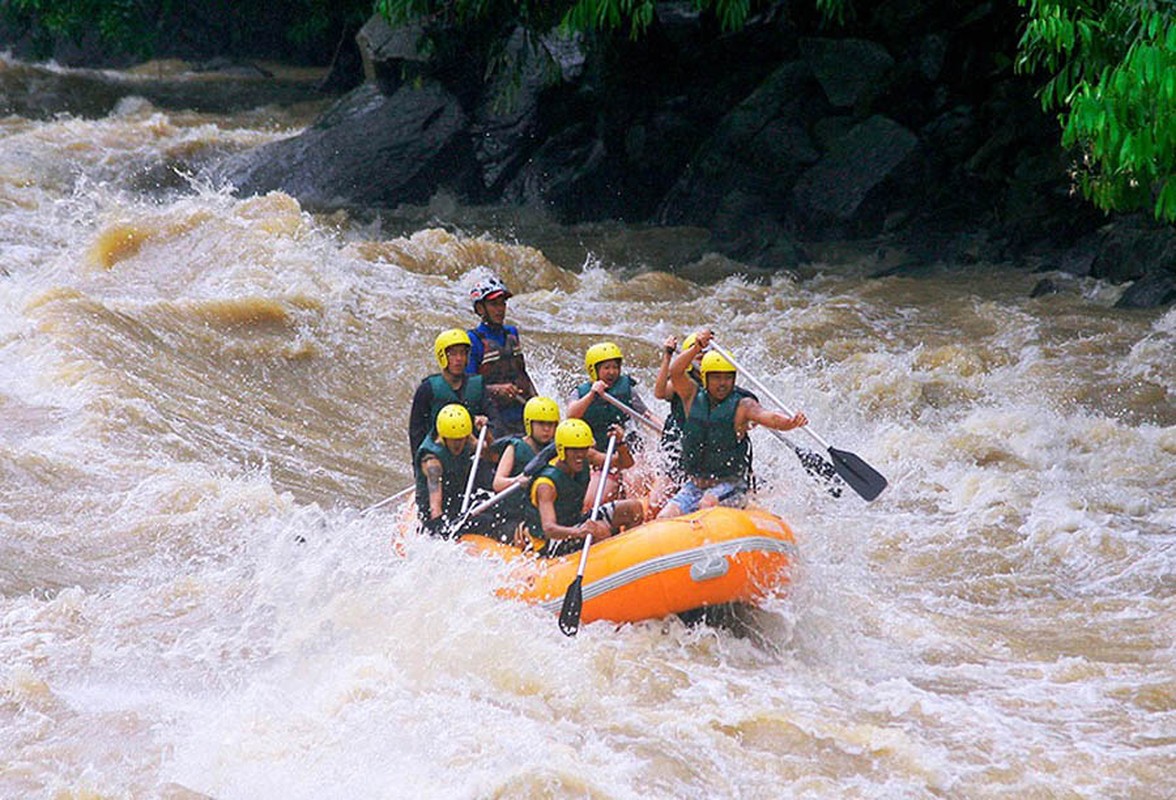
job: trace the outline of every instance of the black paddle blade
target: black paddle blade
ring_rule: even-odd
[[[556,448],[555,443],[551,442],[540,450],[524,467],[522,472],[529,477],[532,477],[540,471],[543,467],[547,465],[554,456]]]
[[[830,495],[836,498],[841,498],[843,491],[844,483],[838,475],[835,466],[817,452],[799,447],[794,447],[795,452],[803,467],[810,476],[826,482],[826,488]]]
[[[558,622],[561,632],[568,636],[575,636],[579,627],[581,616],[583,599],[582,586],[582,575],[576,577],[569,586],[565,596]]]
[[[875,499],[888,485],[887,480],[876,470],[855,454],[830,447],[829,452],[838,474],[862,497],[869,502]]]

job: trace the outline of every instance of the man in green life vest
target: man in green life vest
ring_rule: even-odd
[[[531,501],[538,510],[541,529],[530,532],[541,539],[535,545],[540,555],[550,556],[561,555],[580,549],[589,531],[595,541],[607,538],[622,529],[640,524],[644,518],[644,505],[641,500],[632,498],[602,504],[595,520],[590,519],[592,498],[588,493],[591,466],[602,469],[606,455],[592,448],[596,443],[590,427],[581,419],[565,419],[555,429],[556,458],[537,475],[531,486]],[[620,438],[622,432],[619,425],[609,427],[608,435],[617,437],[619,443],[615,452],[618,463],[622,468],[632,465],[633,461],[627,446]]]
[[[425,378],[415,391],[410,412],[409,425],[410,447],[414,458],[422,442],[432,435],[438,414],[444,406],[453,403],[465,406],[478,430],[489,421],[488,406],[482,376],[466,374],[466,368],[471,346],[468,334],[462,329],[450,329],[439,334],[434,341],[434,354],[441,371]]]
[[[681,489],[661,510],[658,517],[667,518],[718,505],[743,505],[748,488],[752,465],[748,432],[753,423],[781,431],[791,430],[808,423],[802,411],[793,416],[764,408],[752,394],[735,385],[736,368],[718,352],[706,352],[700,364],[701,387],[688,377],[687,371],[694,358],[708,346],[713,335],[708,329],[697,333],[691,345],[675,358],[670,367],[670,377],[674,390],[682,400],[685,414],[680,465],[686,479]]]
[[[548,397],[536,396],[528,400],[523,409],[523,423],[525,435],[498,441],[503,445],[493,481],[493,489],[498,494],[517,482],[524,485],[532,479],[523,474],[524,467],[547,445],[552,442],[560,419],[560,411],[556,401]],[[519,489],[502,500],[494,514],[504,522],[499,528],[511,531],[513,544],[523,548],[530,542],[527,531],[540,529],[539,511],[528,499],[527,493]]]
[[[473,425],[470,415],[464,406],[454,403],[445,406],[438,412],[436,423],[436,436],[421,443],[414,458],[415,496],[420,521],[427,532],[435,536],[451,537],[464,533],[481,532],[491,523],[489,519],[475,517],[459,531],[453,528],[460,519],[470,470],[478,467],[473,463],[476,450],[476,440],[472,435]]]

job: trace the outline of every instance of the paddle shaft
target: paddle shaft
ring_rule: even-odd
[[[398,492],[370,506],[362,511],[361,514],[366,514],[404,497],[416,489],[415,485],[411,485]]]
[[[617,408],[639,423],[643,424],[660,435],[663,433],[663,426],[655,422],[626,404],[605,392],[599,396],[608,403]]]
[[[616,436],[610,436],[600,477],[593,503],[590,520],[595,521],[601,504],[616,443]],[[582,578],[586,565],[587,555],[592,539],[590,530],[585,539],[577,574],[577,578]]]
[[[745,377],[790,417],[796,415],[759,380],[738,363],[731,355],[712,340],[710,347],[723,356]],[[815,439],[821,446],[827,450],[831,447],[826,441],[806,424],[801,429]]]
[[[581,555],[576,576],[567,589],[558,621],[561,632],[568,636],[573,636],[577,633],[581,616],[583,600],[583,577],[592,540],[590,529],[584,539]],[[597,487],[590,519],[595,520],[598,514],[616,443],[616,436],[610,436],[600,477],[600,481]]]
[[[540,450],[524,467],[521,474],[531,478],[549,461],[555,449],[554,443],[550,443]],[[523,487],[524,483],[515,483],[470,509],[465,516],[470,517],[479,515],[506,497]]]
[[[486,435],[488,429],[488,425],[483,425],[478,436],[476,448],[473,457],[466,485],[461,508],[461,514],[464,515],[468,510],[472,491],[476,478],[477,468],[481,455]]]
[[[868,501],[875,499],[886,487],[888,482],[883,475],[854,453],[834,448],[830,445],[818,434],[805,424],[802,429],[815,439],[828,453],[832,461],[832,465],[837,474],[861,496]],[[788,415],[795,416],[793,412],[756,378],[741,367],[731,355],[712,341],[710,346],[748,379]]]

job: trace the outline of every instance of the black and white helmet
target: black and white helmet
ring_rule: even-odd
[[[509,298],[513,295],[498,277],[490,276],[477,281],[469,293],[475,313],[477,313],[477,304],[486,300],[498,297]]]

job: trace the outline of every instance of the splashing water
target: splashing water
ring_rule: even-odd
[[[296,131],[302,121],[162,112],[138,101],[99,119],[0,120],[0,797],[851,797],[1164,796],[1176,754],[1176,535],[1176,313],[1112,310],[1115,287],[1077,283],[1058,296],[1027,299],[1035,276],[990,264],[915,279],[867,277],[864,262],[819,263],[814,279],[692,283],[665,272],[673,262],[645,232],[616,225],[565,229],[536,217],[490,235],[484,209],[402,210],[403,237],[345,215],[311,216],[284,194],[245,199],[190,179],[155,191],[142,181],[166,163],[192,166]],[[762,504],[793,523],[802,557],[791,591],[728,628],[688,627],[676,619],[621,627],[596,622],[568,641],[548,613],[493,597],[505,568],[410,535],[404,508],[358,513],[410,482],[406,423],[413,388],[430,371],[435,332],[475,323],[466,302],[471,269],[489,266],[513,289],[508,318],[520,328],[540,391],[562,398],[579,381],[583,350],[602,336],[618,343],[647,403],[663,339],[705,326],[827,439],[878,466],[892,485],[874,504],[826,495],[787,449],[766,436],[754,440]],[[640,242],[641,261],[625,262],[625,241]],[[556,264],[579,246],[594,258]]]

